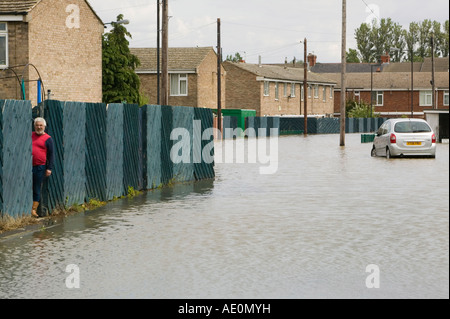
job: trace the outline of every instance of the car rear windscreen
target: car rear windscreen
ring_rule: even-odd
[[[411,122],[401,122],[396,124],[394,129],[396,133],[420,133],[431,132],[431,129],[427,123],[421,122],[409,121]]]

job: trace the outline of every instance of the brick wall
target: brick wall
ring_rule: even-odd
[[[206,56],[198,70],[198,107],[213,108],[218,108],[217,97],[217,55],[211,50],[209,54]],[[221,66],[221,93],[222,107],[224,108],[226,104],[226,78],[225,69]]]
[[[304,115],[304,101],[300,101],[301,93],[301,84],[297,83],[295,85],[295,97],[289,97],[291,93],[291,83],[288,83],[287,88],[287,97],[284,93],[284,83],[279,82],[279,96],[278,100],[275,99],[276,83],[274,82],[270,82],[270,92],[269,96],[262,96],[261,116],[296,115]],[[332,114],[334,103],[333,98],[330,98],[330,86],[325,86],[326,90],[325,101],[323,98],[323,90],[324,86],[319,85],[319,93],[318,98],[314,97],[314,90],[312,90],[311,97],[307,97],[307,109],[308,115],[323,115]],[[262,81],[261,83],[262,87],[264,85]]]
[[[383,106],[377,106],[374,100],[374,106],[375,112],[390,112],[411,113],[411,91],[384,91],[384,101]],[[414,112],[423,112],[424,110],[431,109],[431,106],[420,106],[420,91],[414,91],[413,98],[414,99],[413,106]],[[437,98],[437,103],[438,109],[449,109],[449,106],[443,106],[444,91],[438,91]],[[360,93],[361,101],[371,105],[371,91],[365,91]],[[340,90],[335,93],[335,104],[334,109],[336,113],[340,113]],[[354,92],[347,92],[347,99],[354,99]]]
[[[36,66],[40,73],[46,90],[51,89],[53,99],[71,101],[102,102],[102,41],[101,37],[104,30],[103,24],[96,16],[84,0],[61,1],[57,0],[42,0],[27,16],[29,32],[29,61]],[[30,84],[29,97],[35,105],[37,92],[36,84]],[[68,5],[73,5],[79,12],[79,20],[77,20],[77,11],[69,10]],[[31,69],[29,75],[31,79],[37,78],[36,73]]]
[[[227,73],[226,80],[226,106],[223,108],[232,109],[249,109],[257,111],[257,116],[260,116],[261,112],[260,105],[261,107],[261,98],[263,94],[263,87],[262,82],[257,82],[255,75],[240,68],[230,63],[226,63],[225,68]]]
[[[18,75],[20,79],[24,72],[24,79],[28,79],[28,69],[24,69],[23,65],[28,64],[28,24],[21,22],[7,22],[8,34],[9,65]],[[0,79],[0,99],[22,99],[21,87],[14,73],[10,70],[6,70],[4,71],[0,70],[0,78],[7,77],[13,77],[6,79]]]

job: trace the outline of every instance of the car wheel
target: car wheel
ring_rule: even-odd
[[[377,156],[376,151],[376,149],[374,145],[371,152],[371,156],[374,157],[376,157]]]
[[[391,153],[389,147],[387,147],[386,150],[386,158],[389,159],[391,158]]]

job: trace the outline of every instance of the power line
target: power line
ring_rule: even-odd
[[[365,5],[372,13],[372,14],[378,18],[379,21],[380,19],[380,18],[373,10],[365,1],[366,0],[362,0],[362,1]]]

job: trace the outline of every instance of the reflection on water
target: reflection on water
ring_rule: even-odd
[[[117,201],[95,211],[70,217],[56,227],[0,242],[0,298],[449,298],[449,155],[448,145],[438,145],[438,159],[400,159],[370,158],[370,144],[360,144],[360,135],[348,135],[346,148],[339,147],[339,136],[292,137],[280,138],[278,172],[274,175],[260,175],[258,164],[217,164],[217,180],[182,185],[149,192],[135,198]],[[380,267],[380,289],[367,289],[366,284],[366,268],[370,263]],[[80,289],[68,289],[66,267],[73,264],[80,268]],[[216,146],[218,155],[224,145],[220,143]]]

